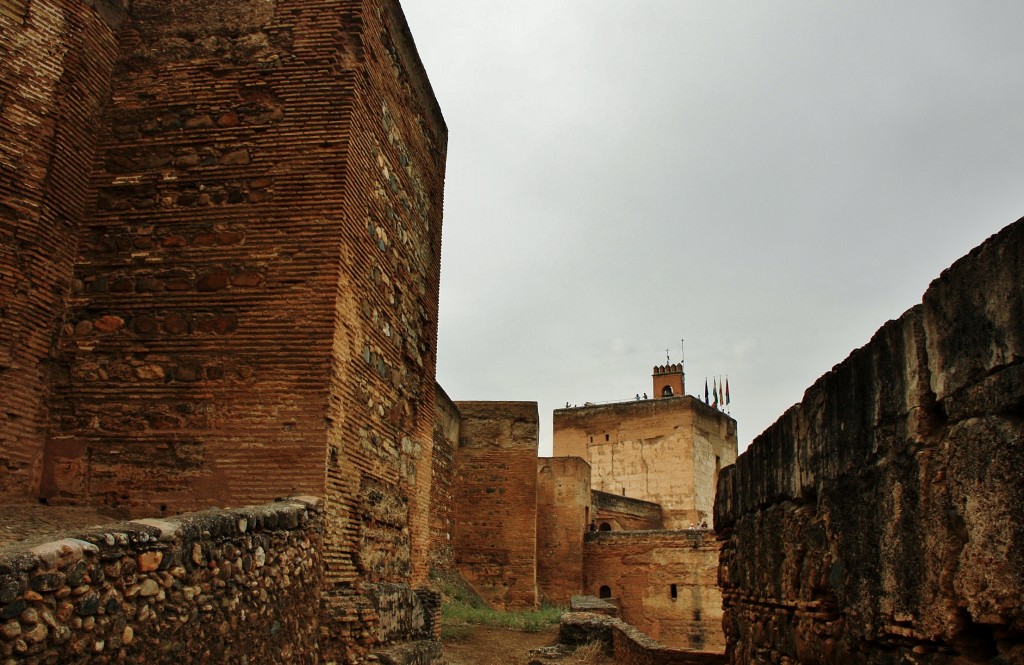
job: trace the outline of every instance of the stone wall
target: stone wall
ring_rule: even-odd
[[[732,418],[691,396],[642,400],[555,410],[553,421],[553,447],[555,456],[578,456],[590,462],[593,489],[609,493],[640,499],[661,505],[666,528],[686,528],[705,519],[711,522],[717,470],[734,462],[737,450],[736,423]]]
[[[583,538],[589,526],[591,511],[590,468],[586,462],[576,457],[538,458],[537,503],[536,527],[537,531],[537,584],[543,599],[559,606],[568,606],[572,596],[583,591]]]
[[[456,403],[462,418],[459,447],[456,464],[455,519],[455,549],[457,569],[486,602],[498,609],[534,609],[537,605],[537,458],[539,419],[536,402],[460,402]]]
[[[3,0],[0,4],[0,500],[37,494],[47,422],[45,403],[50,384],[50,358],[69,287],[82,212],[86,204],[86,180],[96,146],[98,116],[109,89],[109,81],[117,51],[117,32],[124,13],[120,0],[100,0],[88,3],[76,0]]]
[[[3,1],[0,13],[0,189],[0,295],[16,294],[0,316],[0,494],[98,506],[134,516],[257,502],[295,493],[325,497],[324,656],[351,659],[417,631],[435,601],[421,590],[428,573],[441,221],[447,130],[397,0],[181,0]]]
[[[962,258],[931,284],[921,304],[883,326],[873,338],[808,389],[801,403],[784,413],[720,478],[715,522],[725,538],[720,571],[730,663],[1024,663],[1024,490],[1019,479],[1024,460],[1024,223],[1017,221]]]
[[[594,490],[591,492],[594,517],[600,529],[606,523],[610,528],[606,530],[655,530],[663,528],[662,510],[660,505],[645,501]]]
[[[64,539],[34,546],[14,545],[0,552],[0,657],[7,663],[245,663],[320,663],[317,645],[323,517],[321,500],[302,498],[235,510],[214,510],[166,519],[122,523],[70,534]]]
[[[602,586],[607,586],[620,609],[620,618],[661,643],[671,647],[721,653],[725,650],[725,637],[722,631],[722,596],[717,583],[720,544],[712,532],[705,530],[672,531],[599,532],[587,535],[584,547],[585,588],[588,594],[598,596]]]
[[[430,555],[430,564],[433,570],[442,571],[454,570],[455,560],[453,542],[455,527],[454,520],[455,516],[454,493],[456,458],[460,427],[460,415],[457,408],[440,386],[436,387],[436,417],[433,440],[430,523],[431,532]]]
[[[564,613],[560,623],[559,642],[571,645],[579,645],[597,641],[604,643],[606,652],[613,656],[617,665],[720,665],[727,662],[722,654],[669,647],[664,646],[622,620],[604,615],[584,612]]]

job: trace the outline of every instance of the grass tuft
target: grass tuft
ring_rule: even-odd
[[[478,607],[456,602],[450,602],[442,605],[442,625],[457,626],[480,625],[524,632],[539,632],[550,626],[558,623],[564,610],[554,606],[545,606],[538,610],[525,612],[500,612],[487,607]]]
[[[573,662],[588,665],[592,665],[602,662],[605,646],[601,641],[592,641],[577,647],[573,653]]]

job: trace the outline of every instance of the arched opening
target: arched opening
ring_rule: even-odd
[[[674,395],[673,390],[671,386],[667,385],[663,388],[662,395],[662,397],[670,397]]]
[[[606,522],[602,522],[599,527],[600,532],[601,531],[611,531],[612,529],[610,523]]]
[[[610,587],[606,585],[602,585],[599,590],[599,598],[605,599],[606,598],[611,598],[611,591]]]

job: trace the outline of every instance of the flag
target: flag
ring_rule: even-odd
[[[731,402],[729,386],[728,378],[726,378],[725,391],[725,403],[727,406]]]
[[[713,379],[714,388],[713,392],[714,402],[712,406],[717,409],[719,404],[718,395],[718,391],[717,384],[715,379]]]
[[[705,403],[709,405],[710,404],[709,395],[709,389],[706,379],[705,382]]]
[[[719,379],[718,388],[719,395],[718,398],[719,404],[724,407],[723,383]]]

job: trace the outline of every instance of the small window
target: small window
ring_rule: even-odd
[[[607,598],[611,598],[611,590],[609,586],[605,585],[600,587],[599,594],[599,598],[605,599]]]
[[[677,585],[675,584],[671,584],[670,587],[670,597],[674,600],[678,598],[678,592]]]
[[[605,437],[605,441],[608,442],[609,440],[609,436],[606,432]]]

